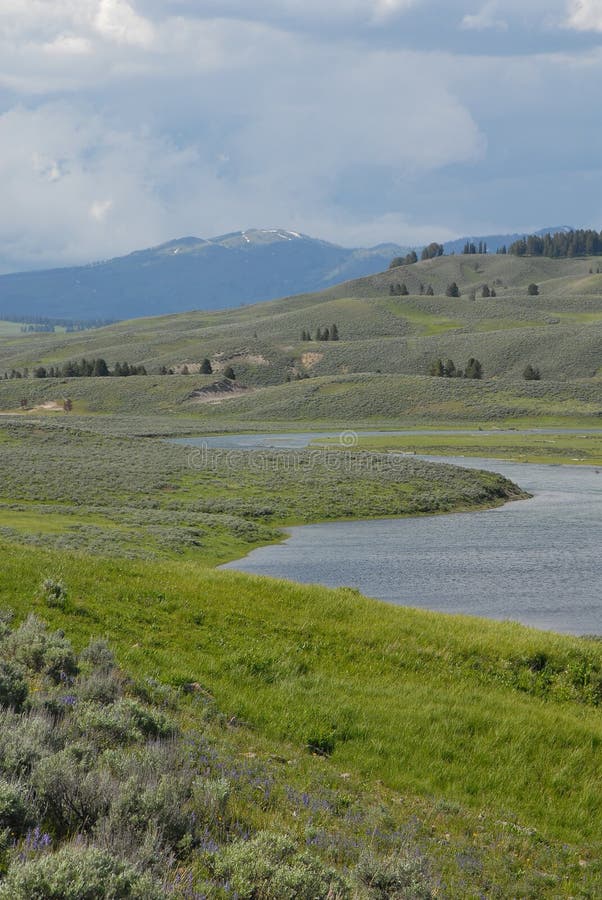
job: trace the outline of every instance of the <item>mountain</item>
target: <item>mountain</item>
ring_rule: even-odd
[[[110,260],[83,266],[17,273],[0,276],[0,316],[41,316],[77,319],[122,319],[198,309],[209,310],[236,306],[293,294],[321,290],[342,281],[372,274],[385,269],[394,255],[405,254],[409,248],[387,243],[368,249],[350,249],[283,229],[238,231],[207,240],[194,237],[186,237]]]
[[[83,266],[13,273],[0,276],[0,317],[44,317],[80,320],[123,319],[188,311],[223,309],[286,296],[323,290],[341,282],[372,275],[386,269],[395,256],[403,256],[412,248],[385,242],[371,248],[346,248],[293,231],[274,228],[234,232],[209,239],[185,237],[120,257]],[[523,236],[515,234],[462,237],[444,244],[446,254],[461,253],[466,241],[485,241],[490,252]],[[538,235],[571,230],[567,225],[539,230]]]

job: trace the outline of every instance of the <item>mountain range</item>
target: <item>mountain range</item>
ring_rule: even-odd
[[[119,320],[199,309],[209,310],[238,306],[285,296],[322,290],[343,281],[373,274],[386,269],[393,257],[406,254],[410,248],[392,243],[383,243],[371,248],[346,248],[296,232],[275,228],[235,232],[209,239],[185,237],[120,257],[87,265],[14,273],[0,276],[0,317],[43,317],[82,320],[111,319]],[[444,245],[447,253],[460,252],[465,241],[486,241],[491,252],[521,236],[517,234],[462,238]],[[537,232],[541,234],[566,229],[560,226]]]

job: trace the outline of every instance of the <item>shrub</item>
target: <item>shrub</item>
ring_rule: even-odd
[[[50,718],[36,714],[19,714],[9,710],[0,711],[0,768],[6,774],[22,775],[29,772],[39,759],[52,753],[54,738],[53,724]]]
[[[30,819],[30,812],[28,807],[26,791],[19,782],[11,782],[0,776],[0,829],[8,828],[14,833],[20,834]]]
[[[45,624],[32,613],[9,637],[6,642],[7,649],[14,656],[15,660],[34,672],[42,672],[57,682],[63,677],[76,675],[78,669],[76,658],[70,643],[65,637],[62,631],[49,632]]]
[[[25,679],[23,670],[13,662],[0,659],[0,707],[9,707],[19,711],[28,696],[28,687]]]
[[[526,380],[541,380],[541,375],[540,370],[530,364],[528,364],[523,371],[523,378]]]
[[[222,879],[227,879],[232,889],[241,900],[260,897],[266,900],[322,900],[349,897],[349,888],[338,874],[307,854],[299,854],[293,842],[287,836],[265,832],[261,832],[249,841],[237,841],[226,848],[214,861],[215,874]]]
[[[159,710],[152,710],[131,699],[120,699],[116,703],[104,706],[94,701],[82,702],[74,711],[73,722],[77,730],[89,740],[99,747],[138,742],[145,737],[166,737],[173,734],[173,725]]]
[[[32,775],[31,781],[38,802],[43,811],[45,818],[51,822],[58,833],[64,835],[80,830],[88,831],[100,817],[108,811],[111,794],[109,778],[97,770],[90,771],[91,761],[82,761],[78,746],[70,745],[67,749],[43,759],[37,765]]]
[[[80,663],[95,669],[109,670],[115,667],[115,660],[113,652],[110,649],[106,640],[99,638],[91,638],[87,647],[82,650],[79,657]]]
[[[40,594],[47,604],[52,607],[64,608],[67,601],[67,593],[65,585],[62,581],[57,581],[51,578],[45,578],[40,585]]]
[[[368,896],[374,900],[431,900],[434,896],[432,883],[425,860],[421,856],[412,857],[402,854],[391,855],[383,859],[370,854],[361,858],[355,871],[356,879],[368,890]]]
[[[104,851],[83,846],[69,845],[56,852],[22,862],[13,863],[6,878],[0,885],[0,900],[107,900],[111,898],[119,900],[162,900],[164,894],[158,883],[146,874],[141,874],[129,864]]]

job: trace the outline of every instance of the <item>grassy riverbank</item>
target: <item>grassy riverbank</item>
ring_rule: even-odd
[[[0,446],[3,480],[0,490],[0,534],[6,538],[41,546],[131,557],[191,559],[210,566],[245,554],[256,546],[280,540],[282,526],[337,519],[411,515],[483,508],[523,496],[517,487],[500,476],[374,454],[332,451],[266,452],[255,454],[242,451],[226,452],[184,446],[150,438],[121,437],[81,430],[66,421],[5,420],[0,426]]]
[[[440,870],[452,896],[573,896],[594,897],[601,884],[598,864],[602,806],[598,789],[600,777],[602,650],[598,642],[543,633],[517,626],[393,607],[365,599],[349,589],[331,590],[208,570],[189,562],[109,560],[2,544],[1,601],[24,615],[32,609],[69,632],[79,649],[91,635],[105,635],[115,647],[120,662],[138,677],[149,676],[177,685],[198,683],[213,696],[229,720],[249,723],[237,739],[249,752],[276,752],[300,760],[312,748],[326,754],[325,771],[336,781],[343,773],[371,794],[389,805],[396,827],[413,827]],[[45,576],[62,580],[69,596],[64,609],[49,607],[40,596],[39,585]],[[463,868],[464,853],[473,861]]]
[[[591,434],[565,434],[561,432],[541,434],[513,433],[486,433],[475,430],[475,434],[424,434],[406,435],[358,436],[358,449],[377,451],[396,451],[437,456],[474,456],[504,459],[520,462],[577,465],[602,465],[602,430]]]

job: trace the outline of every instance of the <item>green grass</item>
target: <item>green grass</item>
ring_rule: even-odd
[[[76,429],[70,418],[32,422],[18,418],[0,424],[0,455],[4,478],[0,490],[0,535],[28,543],[134,557],[194,558],[209,566],[247,553],[254,547],[280,539],[282,526],[333,519],[412,515],[491,506],[520,495],[518,488],[499,476],[425,464],[382,456],[367,461],[362,455],[333,452],[222,452],[171,444],[157,439],[111,436]]]
[[[433,356],[453,357],[461,365],[474,354],[483,362],[487,378],[519,377],[527,363],[539,366],[545,379],[588,379],[600,368],[600,344],[602,277],[588,275],[589,260],[554,260],[491,256],[474,258],[445,257],[339,285],[324,292],[212,313],[198,312],[129,321],[83,333],[67,334],[0,334],[0,370],[58,364],[84,356],[106,358],[110,365],[126,358],[156,374],[160,367],[197,363],[205,356],[211,357],[217,369],[232,362],[238,378],[251,385],[279,384],[304,372],[331,375],[352,372],[425,373]],[[341,342],[300,343],[301,331],[329,325],[334,321],[338,326]],[[405,281],[412,295],[402,298],[390,297],[389,286],[396,281]],[[324,355],[319,364],[307,369],[301,358],[307,349]],[[461,286],[462,297],[455,299],[444,296],[446,286],[453,279]],[[486,283],[496,288],[496,298],[480,298],[480,286]],[[542,287],[539,297],[527,297],[527,284],[534,280]],[[420,285],[433,284],[435,297],[419,294]],[[258,355],[266,362],[257,364]]]
[[[361,449],[380,451],[390,450],[430,455],[491,457],[531,463],[576,464],[602,465],[602,428],[598,433],[578,435],[554,434],[495,434],[479,432],[472,435],[427,435],[360,437],[358,445]]]
[[[34,599],[42,576],[60,577],[68,586],[72,606],[67,611],[43,610],[54,625],[67,626],[80,646],[90,633],[105,634],[118,649],[120,660],[136,674],[155,676],[173,683],[200,682],[214,694],[221,708],[252,724],[263,735],[302,746],[314,735],[331,737],[333,762],[343,772],[348,766],[370,780],[379,778],[392,790],[446,799],[537,830],[544,841],[597,842],[602,821],[602,804],[599,796],[601,724],[597,707],[602,654],[599,643],[537,632],[520,626],[420,612],[369,601],[350,589],[331,590],[202,569],[191,563],[160,563],[101,560],[40,551],[33,556],[25,549],[4,544],[0,588],[3,603],[21,610],[42,610],[42,602]]]

